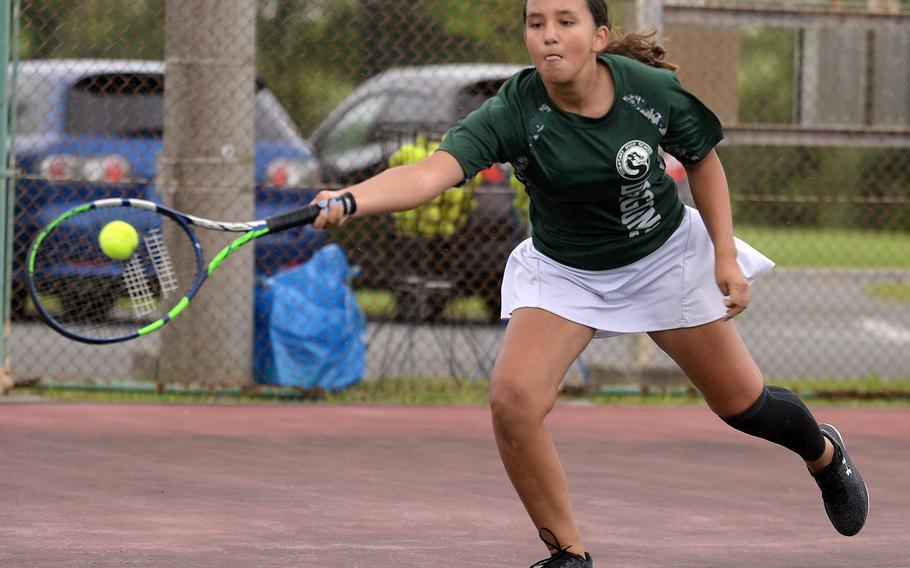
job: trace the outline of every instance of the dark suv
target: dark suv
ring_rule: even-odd
[[[525,236],[527,229],[513,205],[515,190],[510,184],[511,171],[507,165],[498,164],[483,173],[473,186],[473,206],[465,210],[466,220],[457,232],[417,235],[404,232],[393,217],[374,218],[348,225],[338,235],[353,262],[362,269],[354,284],[358,288],[391,289],[396,295],[399,318],[432,320],[440,316],[449,301],[457,296],[479,296],[486,305],[488,320],[499,320],[499,293],[503,266],[511,249]],[[494,64],[448,64],[396,68],[383,72],[364,83],[333,110],[308,140],[315,148],[327,183],[346,185],[360,181],[389,167],[389,158],[400,148],[422,138],[439,141],[447,129],[495,94],[506,79],[521,69],[518,65]]]

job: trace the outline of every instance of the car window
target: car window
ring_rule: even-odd
[[[65,132],[72,135],[110,137],[150,137],[159,138],[163,135],[164,121],[164,77],[159,74],[130,74],[119,73],[96,75],[84,78],[71,87],[66,106]],[[255,124],[257,140],[272,140],[291,144],[300,142],[301,138],[294,124],[272,92],[257,83]]]
[[[347,151],[365,145],[379,120],[388,99],[388,95],[378,95],[363,100],[353,106],[336,124],[326,136],[322,151],[328,155]]]
[[[455,98],[455,106],[456,120],[459,120],[478,108],[489,98],[496,95],[504,80],[495,79],[497,80],[483,81],[472,84],[462,89]]]
[[[107,137],[161,137],[163,132],[163,106],[164,78],[161,74],[115,73],[95,75],[83,78],[72,86],[67,97],[64,130],[70,135]]]

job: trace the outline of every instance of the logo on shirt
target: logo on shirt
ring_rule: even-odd
[[[623,145],[617,155],[616,166],[618,173],[624,178],[631,181],[637,181],[645,178],[649,173],[652,149],[649,145],[642,141],[638,140],[633,140]]]
[[[650,183],[647,180],[621,187],[620,207],[621,221],[628,229],[629,238],[634,238],[652,231],[660,224],[662,217],[655,209],[655,196],[651,189]]]
[[[528,136],[529,146],[533,147],[534,143],[538,140],[545,128],[547,120],[552,110],[545,102],[538,109],[532,116],[528,125]]]

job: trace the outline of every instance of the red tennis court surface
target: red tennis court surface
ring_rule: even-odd
[[[433,567],[525,567],[546,554],[501,468],[492,438],[488,409],[479,407],[185,406],[30,404],[0,404],[0,567]],[[597,567],[910,567],[910,411],[815,408],[817,418],[837,424],[870,487],[873,508],[865,530],[854,538],[840,537],[828,523],[816,487],[796,455],[729,429],[705,408],[560,406],[548,420],[570,478],[580,524]]]

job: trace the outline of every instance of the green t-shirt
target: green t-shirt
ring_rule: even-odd
[[[604,54],[598,58],[610,68],[616,87],[616,97],[610,111],[604,117],[594,119],[560,110],[550,99],[536,69],[524,69],[506,81],[498,93],[450,130],[439,149],[452,154],[460,163],[467,179],[496,162],[510,162],[529,195],[533,244],[538,251],[566,265],[586,270],[603,270],[627,265],[653,252],[670,237],[683,218],[684,207],[658,153],[658,146],[687,165],[700,161],[724,137],[718,117],[681,86],[673,72],[655,68],[623,56]]]

